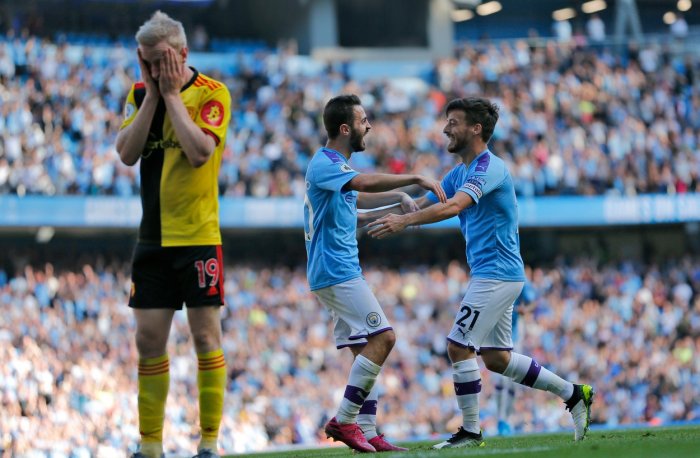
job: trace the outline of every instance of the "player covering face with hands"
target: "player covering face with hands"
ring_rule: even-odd
[[[181,23],[157,11],[137,32],[137,55],[143,80],[133,85],[125,103],[124,119],[116,141],[116,147],[122,161],[129,166],[140,162],[142,217],[132,268],[132,286],[129,305],[134,311],[136,323],[136,346],[139,354],[138,375],[138,407],[141,444],[131,458],[161,458],[163,451],[163,431],[165,408],[169,387],[169,361],[167,342],[174,313],[185,304],[198,362],[195,374],[198,388],[201,435],[196,458],[216,458],[218,434],[222,416],[226,381],[226,365],[221,343],[220,307],[223,303],[223,262],[219,219],[217,178],[230,117],[230,96],[226,86],[186,65],[188,51],[185,33]]]
[[[391,214],[369,223],[371,237],[382,238],[399,232],[408,226],[427,224],[458,216],[462,233],[467,242],[466,253],[471,272],[471,279],[465,296],[457,311],[453,327],[448,335],[448,354],[453,366],[453,377],[458,406],[462,412],[463,426],[451,437],[433,448],[475,447],[484,445],[479,422],[479,394],[481,390],[481,378],[476,358],[478,350],[487,368],[524,385],[553,393],[561,398],[573,417],[576,441],[583,439],[588,429],[594,391],[591,386],[573,384],[541,366],[532,358],[512,351],[513,347],[511,326],[513,303],[522,290],[525,279],[524,267],[520,254],[516,198],[510,174],[504,162],[488,150],[487,143],[491,136],[498,118],[498,108],[485,98],[465,98],[451,101],[446,108],[447,121],[443,131],[448,140],[447,150],[460,158],[461,162],[445,175],[441,183],[449,199],[444,203],[431,193],[417,200],[420,211],[402,215]]]
[[[365,136],[371,131],[371,125],[358,97],[354,95],[341,95],[330,100],[324,108],[323,120],[328,136],[328,143],[316,152],[309,164],[306,175],[306,193],[304,203],[305,240],[307,253],[307,275],[311,291],[328,310],[334,321],[334,334],[337,349],[349,347],[355,357],[350,372],[342,400],[336,414],[325,426],[327,436],[343,442],[353,449],[362,452],[400,451],[406,449],[392,445],[377,433],[376,424],[378,393],[376,382],[382,366],[394,345],[396,337],[389,321],[363,277],[359,262],[356,235],[356,228],[392,212],[403,213],[417,210],[415,203],[404,193],[389,190],[415,184],[431,191],[438,201],[447,201],[439,181],[416,175],[362,174],[352,169],[348,162],[353,152],[365,150]],[[358,208],[375,210],[359,213]]]

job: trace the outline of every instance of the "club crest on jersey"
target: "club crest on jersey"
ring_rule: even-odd
[[[354,170],[347,164],[342,164],[340,168],[341,171],[347,173],[353,172]]]
[[[367,324],[371,327],[378,327],[381,323],[381,317],[378,313],[374,312],[372,312],[367,315],[366,320]]]
[[[129,119],[134,113],[136,109],[135,105],[131,103],[126,103],[124,111],[124,115],[125,119]]]
[[[204,122],[212,126],[216,127],[220,126],[224,118],[224,110],[223,106],[219,101],[215,100],[211,100],[204,105],[201,111],[201,116]]]

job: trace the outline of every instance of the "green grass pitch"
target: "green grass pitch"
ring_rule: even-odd
[[[382,457],[410,458],[491,457],[516,458],[520,457],[537,458],[606,458],[647,458],[651,457],[676,458],[700,457],[700,426],[688,427],[591,431],[586,439],[579,443],[573,443],[573,432],[564,434],[531,435],[508,437],[486,437],[486,446],[474,449],[431,450],[431,446],[440,440],[399,444],[410,448],[409,452],[391,453],[381,453]],[[256,458],[284,458],[341,457],[360,456],[344,446],[335,447],[305,449],[283,452],[251,454]],[[229,458],[237,456],[232,454]]]

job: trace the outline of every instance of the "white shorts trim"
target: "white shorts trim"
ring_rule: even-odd
[[[476,278],[470,281],[467,291],[456,315],[454,324],[446,339],[464,348],[512,350],[513,346],[512,335],[512,318],[513,304],[521,292],[524,282],[507,282],[496,280]]]
[[[365,280],[360,277],[335,285],[313,291],[313,293],[330,312],[334,323],[334,335],[337,348],[348,346],[363,345],[367,343],[366,337],[384,332],[392,328],[385,314]]]

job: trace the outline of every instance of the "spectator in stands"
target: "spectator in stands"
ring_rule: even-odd
[[[143,214],[133,261],[131,294],[129,301],[136,320],[136,345],[139,353],[138,374],[138,408],[141,439],[140,449],[131,458],[160,458],[163,452],[163,427],[170,374],[170,362],[166,349],[174,314],[185,304],[198,361],[197,382],[199,401],[201,437],[196,458],[218,458],[218,434],[223,411],[226,371],[221,339],[220,309],[224,300],[222,251],[219,221],[217,177],[230,117],[231,98],[228,89],[221,83],[186,65],[188,49],[183,25],[158,10],[136,33],[138,59],[143,82],[134,84],[126,99],[123,122],[116,140],[116,148],[123,163],[131,167],[139,161],[143,180],[141,193]],[[101,165],[97,157],[94,166],[98,170]]]
[[[671,35],[675,38],[681,41],[687,37],[688,33],[688,24],[683,15],[679,13],[676,16],[675,20],[671,23],[670,28]]]
[[[196,26],[193,33],[192,46],[192,51],[207,51],[209,44],[209,37],[205,27],[201,24]]]
[[[136,364],[138,357],[130,341],[135,326],[133,315],[123,306],[129,295],[128,259],[91,260],[92,267],[67,259],[60,266],[49,264],[26,266],[22,262],[0,275],[0,310],[4,325],[0,331],[0,450],[10,450],[10,456],[63,454],[80,456],[119,455],[137,438],[136,375],[122,369]],[[599,380],[594,422],[608,426],[700,418],[700,358],[692,356],[700,354],[700,262],[690,256],[660,265],[631,263],[599,264],[587,259],[525,270],[536,295],[532,312],[524,316],[523,352],[536,355],[542,364],[572,378]],[[324,324],[306,325],[305,316],[329,317],[308,291],[304,268],[257,268],[227,265],[223,344],[228,358],[229,376],[220,444],[226,452],[246,453],[288,443],[318,444],[325,439],[319,434],[342,391],[328,390],[327,386],[342,386],[352,358],[338,359],[336,350],[327,344],[333,330]],[[365,278],[386,308],[395,330],[403,336],[383,370],[380,410],[383,432],[388,438],[425,438],[445,432],[463,418],[455,407],[452,376],[441,331],[453,321],[450,305],[461,298],[470,276],[456,260],[446,267],[404,265],[402,272],[381,266],[363,265]],[[197,386],[190,374],[195,370],[186,317],[175,314],[171,342],[171,389],[166,428],[173,432],[165,444],[167,452],[182,455],[196,445],[189,426],[197,420],[196,405],[190,399]],[[569,427],[558,403],[547,402],[547,394],[535,392],[533,396],[516,396],[511,422],[515,433],[553,431]],[[495,384],[484,371],[482,425],[486,434],[496,433]],[[273,326],[279,338],[262,342],[258,335],[265,326]],[[27,259],[21,252],[12,251],[7,259]],[[679,393],[676,400],[665,392]]]
[[[598,14],[590,14],[590,16],[586,23],[586,29],[589,40],[592,45],[599,45],[605,40],[606,36],[605,24]]]
[[[695,170],[700,166],[697,132],[700,121],[700,101],[696,82],[700,61],[697,56],[679,57],[671,49],[652,44],[639,47],[627,60],[607,49],[594,52],[589,49],[539,40],[496,46],[487,42],[458,47],[454,57],[437,61],[433,75],[436,85],[408,91],[393,80],[348,81],[342,67],[326,66],[285,49],[275,52],[263,51],[215,61],[212,75],[229,86],[234,100],[229,140],[224,148],[220,179],[220,193],[231,196],[303,196],[305,170],[311,155],[321,144],[319,119],[322,107],[330,96],[347,88],[367,96],[376,134],[367,148],[373,153],[357,155],[352,164],[363,171],[403,171],[439,176],[448,170],[449,158],[439,149],[439,114],[447,96],[481,92],[504,104],[502,124],[494,134],[494,152],[512,164],[515,189],[521,195],[592,194],[637,194],[655,192],[694,192],[700,188]],[[2,192],[16,194],[134,195],[139,191],[139,173],[121,164],[114,152],[114,141],[121,122],[120,110],[138,69],[123,46],[97,47],[36,39],[28,34],[0,37],[12,64],[5,57],[3,71],[16,77],[1,79],[4,103],[0,109],[0,158],[6,158],[10,172]],[[659,184],[665,164],[670,166],[670,180]],[[544,163],[540,154],[544,147],[549,152]]]
[[[556,20],[553,24],[553,30],[556,38],[558,42],[563,43],[568,43],[572,40],[573,34],[573,28],[569,20]]]

